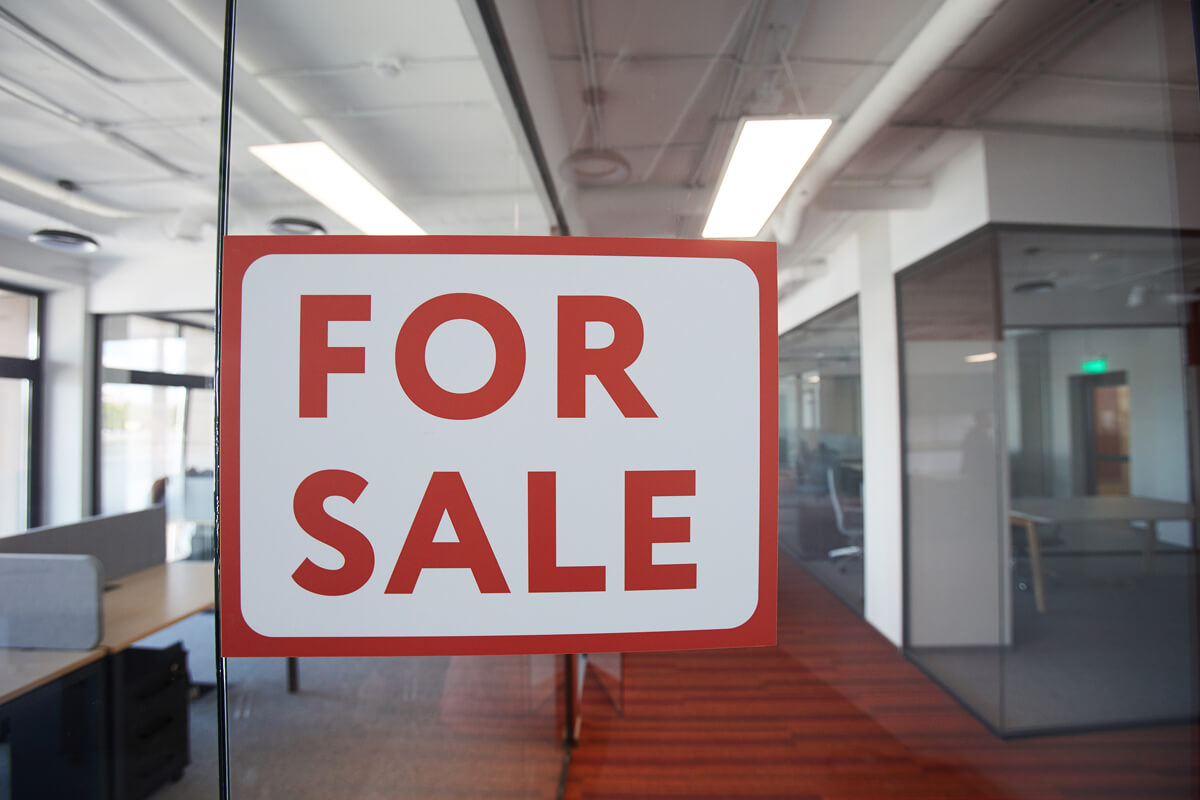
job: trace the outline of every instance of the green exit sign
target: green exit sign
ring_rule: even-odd
[[[1095,359],[1084,361],[1080,364],[1081,371],[1085,374],[1102,374],[1108,371],[1107,359],[1103,358]]]

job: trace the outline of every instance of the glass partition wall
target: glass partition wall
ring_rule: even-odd
[[[376,4],[305,4],[303,24],[296,24],[290,8],[260,0],[241,0],[236,5],[233,84],[234,117],[227,151],[230,173],[225,201],[232,212],[229,235],[303,234],[548,234],[551,226],[497,96],[469,19],[475,4],[441,3]],[[230,797],[325,796],[344,798],[555,797],[564,765],[565,673],[561,656],[515,655],[493,657],[299,658],[290,665],[283,659],[233,658],[225,660]],[[183,781],[202,783],[216,775],[216,738],[205,735],[195,746],[204,747],[205,769],[190,768]],[[194,21],[218,40],[223,30],[223,2],[195,12]],[[194,706],[197,722],[215,733],[217,692]],[[292,297],[278,300],[281,320],[299,312]],[[279,463],[279,474],[303,478],[296,464]],[[347,333],[343,322],[330,326],[331,344]],[[291,692],[286,674],[294,666],[298,680]],[[284,535],[309,539],[298,526]]]
[[[214,392],[213,385],[215,342],[212,312],[180,313],[155,315],[107,315],[96,318],[99,356],[96,493],[97,513],[114,514],[163,503],[167,512],[167,559],[213,559],[214,424]]]
[[[816,577],[861,615],[864,605],[863,538],[863,485],[860,344],[858,302],[854,298],[783,335],[780,340],[780,427],[779,538],[782,551],[805,566]]]
[[[993,227],[898,275],[904,413],[907,569],[907,653],[997,732],[1021,734],[1192,718],[1196,713],[1194,481],[1189,443],[1194,435],[1195,397],[1188,344],[1193,326],[1191,239],[1167,233]]]

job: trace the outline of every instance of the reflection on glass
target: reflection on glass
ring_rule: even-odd
[[[0,378],[0,537],[23,532],[28,524],[30,421],[30,381],[21,379]]]
[[[908,568],[906,603],[908,652],[971,708],[992,722],[1000,718],[1002,695],[999,653],[1010,642],[1002,574],[1006,557],[1002,531],[997,436],[999,372],[990,238],[979,236],[901,273],[897,279],[901,353]]]
[[[215,359],[215,335],[213,330],[195,325],[137,315],[112,315],[103,317],[101,325],[102,349],[102,363],[105,368],[176,374],[213,375]]]
[[[1177,235],[1000,228],[949,249],[898,276],[902,336],[908,568],[908,653],[994,728],[1005,733],[1028,733],[1185,719],[1196,714],[1193,489],[1188,417],[1190,387],[1179,286],[1186,281]]]
[[[356,14],[334,4],[306,4],[303,24],[283,5],[249,2],[237,6],[233,105],[261,115],[264,99],[295,114],[286,124],[234,124],[229,149],[231,206],[258,212],[232,215],[228,234],[267,234],[272,213],[310,220],[332,234],[383,233],[360,219],[348,223],[346,190],[316,198],[254,157],[252,148],[273,144],[319,142],[358,172],[372,190],[430,234],[545,234],[551,223],[539,198],[537,176],[528,169],[502,109],[506,102],[489,73],[490,56],[476,51],[475,36],[458,3],[358,4]],[[562,706],[566,681],[552,656],[299,659],[300,692],[288,694],[282,660],[227,659],[230,796],[234,797],[443,798],[460,797],[556,798],[564,761]],[[378,80],[384,72],[343,68],[361,61],[373,53],[384,71],[395,56],[397,82]],[[401,75],[409,59],[426,63],[436,71]],[[215,720],[216,698],[196,713],[197,720]],[[218,27],[220,14],[197,14]],[[394,541],[401,541],[407,529],[398,521]],[[331,345],[339,345],[337,325],[330,326]]]
[[[1014,583],[1018,589],[1013,604],[1015,647],[1005,655],[1006,727],[1020,731],[1182,719],[1196,714],[1193,494],[1188,415],[1189,393],[1185,339],[1186,308],[1180,289],[1188,277],[1180,251],[1187,241],[1170,234],[1033,231],[1005,231],[998,236],[1002,286],[1016,287],[1036,269],[1055,274],[1055,288],[1036,297],[1010,290],[1005,294],[1006,407],[1012,512],[1014,524]],[[1088,681],[1056,680],[1054,676],[1084,672]]]
[[[779,526],[781,548],[800,562],[861,614],[863,607],[863,487],[858,300],[852,300],[785,334],[780,341],[780,475]]]

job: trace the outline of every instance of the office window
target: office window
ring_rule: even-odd
[[[863,537],[863,491],[860,342],[858,300],[853,299],[784,334],[780,340],[780,434],[779,534],[782,551],[799,562],[861,615],[864,606]]]
[[[167,508],[167,558],[212,558],[214,455],[214,398],[213,381],[215,342],[210,315],[177,315],[167,316],[113,315],[100,317],[97,325],[101,372],[98,384],[97,513],[120,513],[162,502]]]
[[[0,288],[0,536],[13,535],[37,524],[36,490],[38,486],[36,442],[38,413],[37,399],[40,377],[39,295],[12,288]]]
[[[1194,356],[1186,347],[1194,327],[1194,237],[1171,232],[1021,229],[998,230],[996,248],[1003,313],[1004,449],[1008,462],[1014,637],[1018,646],[1004,654],[1004,673],[1008,694],[1005,725],[1014,730],[1167,721],[1197,714],[1196,660],[1191,641],[1196,622],[1192,459],[1188,408],[1194,409]],[[1058,684],[1051,676],[1069,674],[1086,662],[1090,682]]]

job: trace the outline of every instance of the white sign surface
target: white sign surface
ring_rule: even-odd
[[[236,303],[235,330],[222,332],[222,557],[231,556],[221,590],[237,603],[225,653],[571,651],[569,637],[631,649],[656,646],[652,634],[675,633],[679,646],[704,646],[696,632],[738,632],[730,643],[751,643],[767,611],[774,635],[774,531],[763,532],[764,484],[774,491],[774,442],[764,442],[763,408],[774,409],[775,383],[764,384],[764,327],[774,336],[774,314],[764,321],[761,277],[746,260],[730,256],[638,254],[606,241],[603,252],[254,252],[279,240],[242,239],[233,304],[227,261],[225,320]],[[236,378],[236,397],[227,396],[229,377]],[[229,462],[229,435],[238,437]]]

